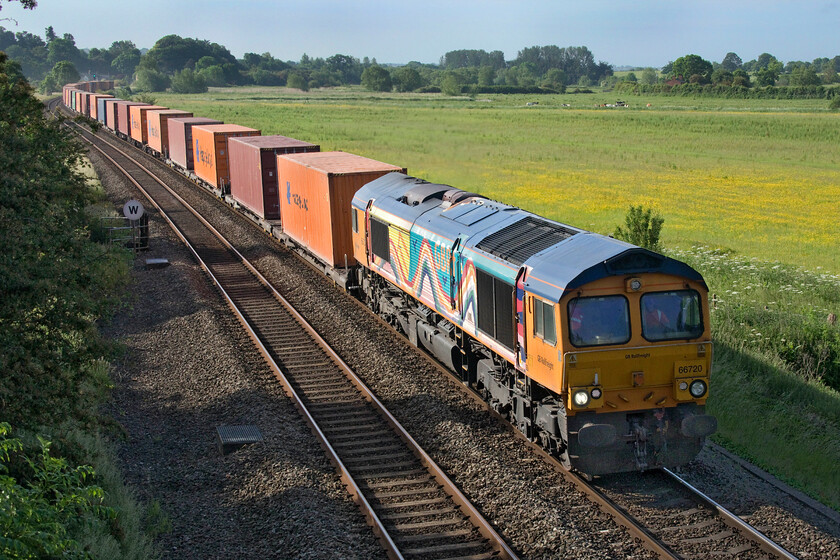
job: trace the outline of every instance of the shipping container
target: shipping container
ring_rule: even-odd
[[[194,149],[194,170],[197,176],[224,192],[228,192],[230,178],[227,142],[228,138],[246,136],[258,136],[262,133],[258,130],[234,124],[216,124],[214,125],[197,125],[192,127],[192,142]]]
[[[280,189],[281,222],[285,233],[307,248],[324,262],[333,267],[351,266],[355,264],[351,233],[351,201],[356,191],[367,183],[391,172],[407,173],[406,169],[345,152],[321,152],[277,156],[277,171]]]
[[[117,103],[116,127],[116,131],[128,137],[130,136],[130,107],[143,105],[144,106],[149,104],[127,101],[122,101]]]
[[[141,143],[146,144],[148,139],[148,128],[147,119],[148,111],[153,110],[164,110],[169,108],[161,106],[143,104],[145,105],[137,105],[130,107],[129,111],[130,125],[130,137],[134,140]]]
[[[80,112],[82,115],[89,116],[89,106],[90,92],[83,92],[81,98],[82,105],[81,106]]]
[[[262,136],[230,138],[228,142],[230,171],[230,193],[233,199],[262,218],[269,220],[280,220],[280,215],[276,155],[320,151],[320,146],[279,135]]]
[[[108,105],[119,100],[111,96],[100,96],[97,100],[97,120],[101,122],[103,125],[108,126],[107,115],[107,109]]]
[[[91,86],[90,92],[99,92],[106,91],[114,89],[114,81],[110,80],[102,80],[90,82]]]
[[[194,166],[192,131],[193,126],[197,125],[222,124],[222,121],[200,117],[188,117],[186,118],[173,118],[168,120],[168,130],[169,158],[178,165],[187,170],[193,170]]]
[[[182,118],[193,117],[192,113],[174,109],[148,111],[147,122],[148,127],[147,142],[148,146],[165,157],[169,156],[168,123],[169,119],[174,118]]]
[[[105,99],[105,109],[106,115],[105,126],[114,131],[116,131],[117,116],[119,108],[118,104],[124,100],[117,98]]]
[[[100,119],[99,109],[101,100],[107,98],[111,98],[114,96],[107,94],[96,94],[91,96],[90,101],[90,117],[95,120],[102,122],[104,117]]]

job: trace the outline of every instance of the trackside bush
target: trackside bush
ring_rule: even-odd
[[[92,483],[94,472],[90,466],[70,466],[65,459],[53,457],[50,453],[50,442],[38,436],[40,450],[25,454],[21,439],[11,438],[11,425],[0,422],[0,557],[14,559],[64,558],[69,559],[86,559],[91,557],[73,537],[89,524],[99,522],[108,522],[116,517],[114,510],[102,505],[103,490]]]
[[[653,251],[661,251],[660,238],[661,230],[665,220],[651,208],[645,209],[641,204],[637,207],[631,205],[625,217],[625,227],[618,226],[613,235],[616,238]]]

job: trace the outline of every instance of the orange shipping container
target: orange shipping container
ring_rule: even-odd
[[[280,207],[283,229],[286,234],[306,247],[324,262],[336,268],[355,264],[351,233],[351,202],[355,192],[365,184],[388,173],[395,172],[407,173],[407,169],[344,152],[317,152],[277,156],[277,170],[280,189]]]
[[[225,192],[230,182],[227,141],[228,137],[253,136],[258,136],[262,133],[258,130],[234,124],[217,124],[215,125],[198,125],[192,127],[192,135],[194,150],[194,170],[197,176]]]
[[[168,132],[169,158],[184,169],[190,170],[194,169],[194,160],[192,134],[192,127],[196,125],[205,124],[222,124],[222,121],[200,117],[188,117],[184,118],[171,118],[168,122]]]
[[[147,121],[148,111],[153,110],[163,110],[168,109],[167,107],[152,105],[140,105],[130,107],[130,137],[140,143],[146,144],[148,140],[148,128]]]
[[[193,117],[192,113],[182,111],[175,109],[168,109],[164,110],[159,110],[149,111],[147,115],[148,132],[147,137],[147,143],[149,147],[168,158],[169,150],[168,122],[170,118],[180,118]]]
[[[95,94],[90,97],[90,117],[95,120],[102,120],[98,113],[99,100],[105,98],[112,98],[112,95],[104,94]]]
[[[113,131],[116,131],[117,120],[118,114],[118,103],[123,100],[117,98],[105,100],[106,119],[105,122],[106,127],[107,127]]]

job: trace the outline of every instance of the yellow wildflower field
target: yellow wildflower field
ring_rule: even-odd
[[[266,91],[254,96],[230,90],[214,96],[165,96],[157,102],[262,130],[263,134],[281,134],[320,144],[323,150],[344,150],[408,168],[410,174],[478,193],[572,225],[610,235],[622,222],[629,205],[655,206],[665,220],[662,236],[666,247],[686,247],[696,244],[732,249],[739,254],[840,273],[840,237],[837,233],[840,206],[840,116],[813,105],[781,100],[761,100],[762,105],[730,110],[737,100],[725,100],[727,110],[698,110],[686,105],[698,100],[655,99],[653,109],[635,102],[632,109],[595,109],[587,96],[538,96],[539,106],[526,107],[527,96],[489,96],[485,99],[447,99],[436,96],[370,95],[364,92],[294,94],[286,90],[275,101]]]

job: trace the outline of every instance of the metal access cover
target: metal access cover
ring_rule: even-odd
[[[150,258],[145,260],[145,265],[147,270],[158,269],[168,267],[170,263],[169,263],[168,259],[162,258]]]
[[[217,427],[217,433],[220,452],[224,455],[236,450],[245,445],[262,442],[263,438],[261,432],[256,426],[250,425],[242,426],[221,426]]]

